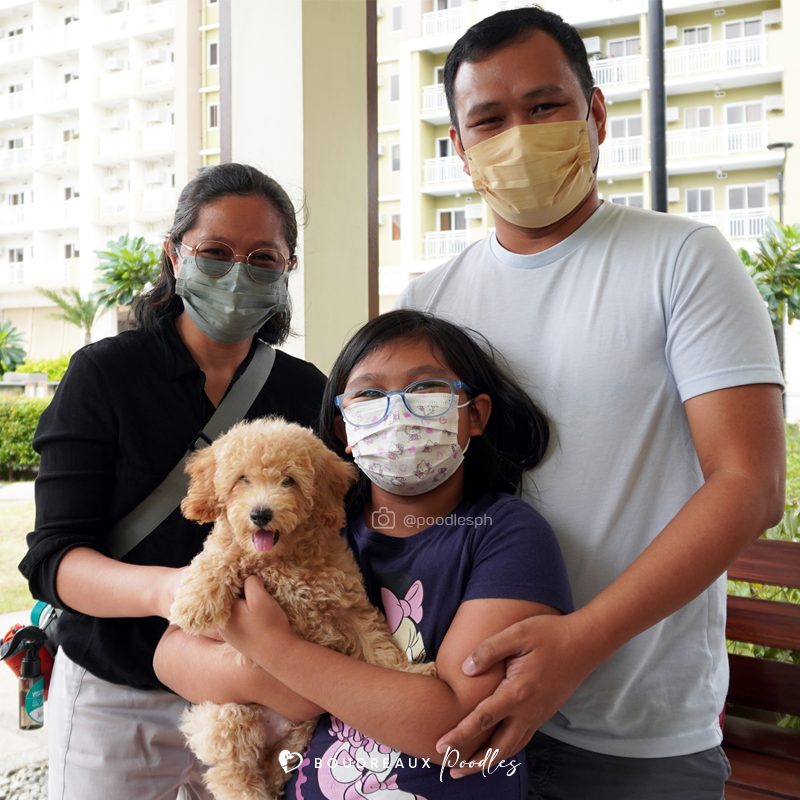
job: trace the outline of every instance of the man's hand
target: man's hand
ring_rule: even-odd
[[[463,753],[464,742],[499,724],[489,743],[482,748],[475,761],[489,748],[500,751],[494,762],[510,758],[524,747],[541,724],[553,716],[591,671],[611,653],[605,652],[590,658],[587,646],[588,634],[584,634],[582,614],[578,612],[567,616],[539,615],[519,622],[481,643],[465,662],[463,669],[466,675],[480,674],[497,662],[507,658],[506,676],[493,694],[482,702],[454,729],[443,736],[437,744],[437,751],[443,755],[449,747]],[[470,769],[452,768],[450,774],[455,778],[478,772],[481,766]]]

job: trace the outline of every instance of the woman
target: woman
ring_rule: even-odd
[[[284,341],[289,333],[288,274],[296,264],[297,225],[294,206],[279,184],[254,168],[234,163],[205,168],[181,192],[173,225],[165,241],[161,275],[155,287],[133,305],[137,329],[80,349],[75,355],[54,399],[42,416],[33,442],[42,459],[36,487],[37,527],[28,537],[29,551],[20,566],[34,596],[65,609],[59,628],[60,645],[49,701],[50,800],[141,800],[175,798],[183,783],[198,797],[206,797],[198,766],[177,732],[177,721],[186,703],[165,690],[152,669],[153,654],[163,631],[181,570],[200,549],[209,528],[185,520],[177,509],[119,562],[110,556],[108,534],[115,524],[148,496],[178,462],[252,358],[259,338],[274,346]],[[245,418],[277,414],[306,426],[316,423],[325,379],[315,367],[278,351],[271,373]]]

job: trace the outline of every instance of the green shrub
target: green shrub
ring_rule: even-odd
[[[49,381],[60,381],[63,377],[68,367],[70,356],[69,354],[62,354],[57,357],[50,359],[32,359],[26,357],[23,364],[15,369],[17,372],[32,373],[43,373],[47,375]]]
[[[20,397],[0,396],[0,474],[5,474],[8,480],[12,480],[15,476],[29,476],[37,470],[39,465],[39,457],[32,447],[32,439],[41,413],[50,402],[50,398]]]

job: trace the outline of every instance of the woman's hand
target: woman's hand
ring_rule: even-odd
[[[233,604],[228,622],[220,632],[225,641],[240,652],[266,669],[267,665],[263,662],[266,650],[273,654],[281,649],[278,643],[287,643],[296,636],[289,624],[286,614],[277,602],[267,591],[261,579],[256,576],[249,576],[244,582],[244,598],[238,600]]]
[[[541,724],[551,718],[581,683],[604,658],[592,654],[589,634],[582,632],[582,621],[577,613],[565,616],[534,616],[512,625],[481,643],[464,663],[463,673],[473,676],[481,674],[498,662],[507,659],[506,676],[492,695],[485,699],[455,728],[440,738],[436,749],[443,754],[450,748],[465,754],[465,743],[500,723],[489,742],[480,749],[482,754],[487,748],[499,751],[498,760],[508,758],[523,748]],[[455,778],[480,771],[478,766],[472,769],[451,769],[451,776]]]
[[[170,610],[176,593],[186,571],[189,567],[185,567],[177,569],[163,569],[159,576],[157,583],[157,593],[158,615],[168,620],[170,619]]]

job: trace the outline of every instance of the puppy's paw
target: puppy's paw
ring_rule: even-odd
[[[187,597],[178,591],[170,610],[170,622],[177,625],[186,632],[192,634],[199,634],[215,628],[222,628],[227,622],[230,615],[230,608],[216,607],[208,603],[200,602],[194,597]]]
[[[417,674],[435,677],[437,676],[437,671],[435,662],[429,662],[420,664],[411,662],[409,664],[405,671]]]

